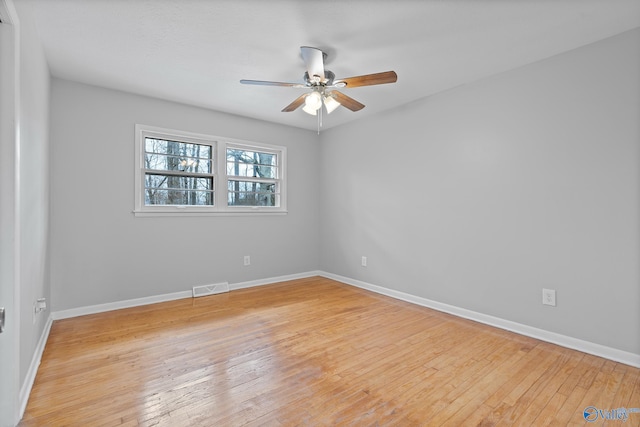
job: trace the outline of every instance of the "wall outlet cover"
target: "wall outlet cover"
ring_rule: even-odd
[[[543,289],[542,292],[542,301],[543,305],[556,306],[556,292],[555,290],[547,289]]]

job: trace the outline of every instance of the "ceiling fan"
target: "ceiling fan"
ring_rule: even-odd
[[[340,92],[335,88],[349,88],[382,84],[393,83],[397,81],[397,74],[393,71],[389,71],[340,79],[336,79],[333,72],[325,69],[324,64],[327,54],[318,48],[301,46],[301,54],[307,70],[304,75],[304,83],[293,83],[253,80],[240,80],[240,83],[245,84],[292,87],[297,88],[308,88],[312,91],[300,96],[282,110],[282,112],[292,112],[304,104],[302,110],[311,115],[321,115],[323,104],[328,115],[341,105],[354,112],[363,109],[365,105]]]

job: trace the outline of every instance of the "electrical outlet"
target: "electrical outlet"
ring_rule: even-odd
[[[362,256],[361,261],[361,265],[364,267],[368,266],[367,265],[367,258],[366,256]]]
[[[45,298],[39,298],[34,302],[33,307],[33,324],[37,323],[36,322],[37,315],[46,309],[47,306]]]
[[[556,292],[555,290],[547,289],[543,289],[542,292],[542,303],[545,305],[556,306]]]
[[[249,266],[251,264],[251,260],[249,255],[245,255],[247,256],[244,256],[244,266]]]

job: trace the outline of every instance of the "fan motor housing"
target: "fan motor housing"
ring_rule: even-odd
[[[306,85],[311,87],[318,86],[331,86],[335,78],[335,74],[329,70],[325,70],[324,81],[317,82],[311,79],[307,71],[304,75],[304,80]]]

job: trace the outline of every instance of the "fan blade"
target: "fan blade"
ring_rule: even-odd
[[[242,84],[260,85],[273,86],[280,86],[287,87],[302,88],[306,88],[307,86],[303,84],[297,83],[277,82],[271,81],[249,80],[244,79],[239,81]]]
[[[304,103],[305,99],[308,94],[305,93],[297,98],[290,104],[283,109],[282,112],[291,112],[295,110],[299,107]]]
[[[335,90],[330,92],[330,96],[332,97],[342,105],[352,111],[358,111],[365,107],[365,105],[348,96],[343,94]]]
[[[341,83],[344,83],[345,86],[349,88],[355,87],[375,85],[391,83],[395,83],[397,80],[397,74],[393,71],[389,71],[385,72],[371,74],[358,76],[348,78],[336,80],[333,85],[337,87],[342,87]]]
[[[303,46],[301,48],[301,52],[303,60],[306,66],[309,77],[313,82],[315,75],[320,79],[319,82],[325,82],[324,59],[324,53],[319,49],[311,47]]]

